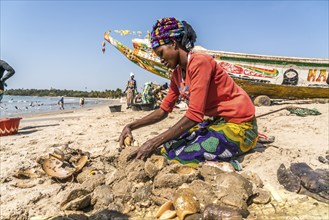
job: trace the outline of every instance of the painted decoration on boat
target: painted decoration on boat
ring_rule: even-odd
[[[226,71],[232,74],[236,74],[241,75],[256,77],[265,78],[272,78],[278,75],[278,73],[279,73],[277,69],[270,69],[272,70],[260,68],[247,66],[225,62],[219,62],[221,67]],[[271,75],[267,73],[275,73]]]
[[[220,61],[217,60],[225,71],[229,73],[232,78],[237,78],[259,82],[284,85],[303,86],[329,87],[328,83],[326,82],[328,77],[328,68],[323,67],[323,69],[315,69],[306,67],[292,66],[286,66],[282,67],[278,66],[271,69],[267,68],[267,69],[259,65],[252,66],[248,66],[226,62]]]
[[[223,69],[242,87],[251,95],[268,95],[274,98],[329,98],[329,58],[305,58],[285,57],[261,55],[251,54],[233,53],[221,51],[213,51],[205,49],[197,45],[193,51],[205,53],[213,56]],[[112,37],[110,31],[104,34],[104,39],[116,48],[130,60],[142,68],[164,78],[170,79],[171,71],[160,62],[160,58],[153,52],[150,42],[148,38],[142,39],[137,38],[132,39],[133,49],[121,43]]]
[[[312,82],[326,82],[327,73],[326,69],[320,69],[319,71],[316,69],[309,69],[307,80],[307,81]],[[316,74],[319,73],[318,75]]]
[[[142,68],[151,72],[159,76],[169,79],[169,69],[163,65],[161,64],[160,60],[152,50],[150,46],[145,42],[138,40],[134,41],[134,46],[135,44],[134,50],[131,49],[125,45],[121,43],[112,37],[109,33],[109,32],[104,34],[105,39],[122,53],[131,61]]]

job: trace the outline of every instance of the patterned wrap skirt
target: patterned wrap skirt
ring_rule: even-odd
[[[133,104],[134,94],[134,89],[128,88],[127,91],[127,106],[131,106]]]
[[[229,161],[233,158],[245,153],[252,149],[256,145],[258,137],[258,130],[256,120],[254,117],[250,122],[234,123],[227,122],[222,119],[209,119],[195,126],[184,133],[178,138],[168,142],[161,148],[161,154],[171,161],[191,166],[197,166],[198,163],[206,161]]]

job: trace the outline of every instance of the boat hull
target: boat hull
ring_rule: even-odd
[[[256,82],[240,79],[234,79],[235,82],[241,87],[251,96],[257,97],[255,96],[265,95],[273,99],[295,99],[318,98],[322,98],[329,99],[329,92],[328,88],[314,87],[299,86],[283,85],[269,84]]]
[[[265,95],[273,99],[297,99],[320,98],[329,98],[329,59],[323,58],[305,58],[283,57],[262,55],[244,54],[207,50],[201,47],[196,47],[195,51],[208,54],[214,57],[219,64],[235,81],[242,88],[251,96]],[[152,50],[147,39],[133,39],[133,50],[113,38],[109,33],[104,33],[104,39],[116,48],[130,60],[142,68],[164,78],[169,79],[171,74],[170,70],[160,62],[160,60]]]

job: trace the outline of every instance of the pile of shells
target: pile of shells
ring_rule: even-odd
[[[191,167],[172,163],[160,155],[153,155],[145,161],[136,159],[127,161],[128,157],[137,147],[127,147],[121,151],[111,152],[111,155],[91,157],[88,153],[70,149],[58,149],[53,153],[38,160],[41,168],[50,178],[62,181],[54,181],[62,184],[65,180],[65,186],[54,195],[53,199],[57,205],[58,213],[74,213],[86,219],[98,219],[96,216],[111,212],[111,215],[124,219],[132,218],[143,219],[209,219],[241,219],[249,216],[248,205],[253,204],[265,204],[270,202],[271,198],[270,193],[263,189],[263,183],[256,174],[248,172],[238,173],[230,163],[222,162],[208,162],[195,167]],[[76,219],[67,215],[53,216],[57,219]],[[19,171],[16,176],[29,175],[37,175],[30,172]],[[39,198],[41,203],[43,198]],[[68,178],[70,176],[74,179]]]
[[[170,163],[163,157],[159,155],[153,155],[145,161],[137,160],[127,161],[128,155],[137,148],[127,147],[121,152],[109,157],[99,157],[90,161],[77,176],[78,185],[63,190],[60,205],[61,210],[73,210],[77,211],[89,209],[95,211],[103,209],[116,210],[124,215],[164,219],[216,219],[212,216],[219,216],[238,219],[248,216],[248,205],[253,203],[267,204],[271,198],[270,194],[262,189],[263,183],[257,175],[252,173],[238,174],[230,163],[220,162],[206,163],[195,168],[177,164]]]

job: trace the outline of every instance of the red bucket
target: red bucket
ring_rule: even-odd
[[[17,133],[20,121],[23,118],[2,118],[4,119],[0,119],[0,136],[12,135]]]

